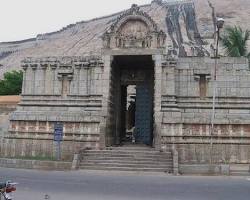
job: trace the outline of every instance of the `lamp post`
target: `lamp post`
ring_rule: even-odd
[[[220,31],[223,27],[224,23],[225,22],[223,18],[217,18],[216,23],[216,46],[214,54],[215,63],[214,66],[213,85],[213,104],[212,109],[211,124],[210,141],[210,160],[211,158],[210,162],[212,163],[212,157],[213,139],[214,129],[215,111],[215,102],[217,86],[217,69],[218,61],[219,57],[218,52],[219,45]]]

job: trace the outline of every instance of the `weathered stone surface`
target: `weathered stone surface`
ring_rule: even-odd
[[[130,10],[124,12],[118,18],[111,16],[112,20],[106,26],[105,32],[100,28],[100,39],[96,43],[96,55],[82,56],[35,57],[22,60],[22,66],[24,70],[24,79],[22,95],[22,100],[17,110],[11,115],[9,132],[1,141],[0,154],[6,156],[48,156],[54,152],[53,132],[54,122],[62,122],[64,126],[63,159],[68,160],[72,159],[74,154],[85,148],[99,149],[118,144],[122,135],[122,118],[121,114],[126,104],[122,109],[122,87],[132,84],[146,83],[150,85],[148,92],[152,97],[152,120],[147,123],[152,123],[152,144],[156,149],[165,151],[171,148],[178,153],[180,163],[237,163],[250,163],[249,149],[250,139],[250,74],[249,65],[246,58],[222,58],[218,61],[214,126],[213,131],[211,127],[214,67],[215,61],[207,57],[177,57],[171,49],[171,53],[165,51],[164,46],[167,42],[165,33],[160,30],[167,30],[159,19],[145,11],[150,7],[164,10],[166,5],[158,1],[141,8],[134,5]],[[77,46],[87,53],[89,49],[80,42],[68,51],[75,55]],[[172,5],[167,4],[171,13],[176,12],[176,4]],[[187,2],[181,9],[192,7],[193,3]],[[175,50],[179,48],[183,54],[185,49],[177,45]],[[171,32],[166,37],[170,38],[177,33]],[[144,68],[135,69],[138,65],[143,65]],[[96,23],[107,18],[89,22]],[[100,41],[104,42],[102,46],[98,46]],[[181,40],[180,34],[175,40]],[[176,15],[171,20],[177,21]],[[147,31],[146,36],[141,30]]]
[[[87,21],[80,22],[66,27],[61,30],[56,32],[39,35],[36,38],[23,41],[0,43],[0,78],[7,71],[15,69],[20,69],[20,61],[26,57],[33,56],[31,57],[59,56],[75,56],[79,55],[100,54],[102,46],[102,35],[121,13],[116,14]],[[200,56],[207,55],[210,51],[210,44],[213,43],[212,35],[214,31],[212,19],[212,10],[209,6],[207,1],[201,0],[186,0],[184,1],[169,2],[167,1],[154,1],[150,4],[141,6],[141,10],[146,12],[155,22],[161,30],[167,34],[167,42],[166,47],[171,47],[175,53],[182,56],[189,55],[189,56],[196,55]],[[242,27],[247,28],[249,15],[247,11],[250,9],[250,3],[246,0],[235,1],[219,0],[211,0],[219,16],[224,17],[227,25],[234,25],[243,24]]]

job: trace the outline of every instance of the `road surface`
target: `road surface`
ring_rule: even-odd
[[[0,179],[3,180],[9,179],[19,183],[17,190],[14,195],[15,200],[40,200],[44,199],[55,200],[143,200],[228,200],[250,200],[250,177],[221,177],[175,176],[171,176],[159,173],[139,173],[117,172],[87,171],[59,172],[54,172],[30,170],[24,170],[0,168]]]

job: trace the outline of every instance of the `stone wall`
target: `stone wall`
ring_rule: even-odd
[[[9,117],[11,113],[12,112],[16,109],[17,105],[20,100],[20,96],[0,96],[0,156],[3,156],[2,151],[3,153],[4,145],[4,141],[5,143],[4,136],[8,133],[9,123]]]
[[[221,58],[218,62],[218,73],[216,97],[216,109],[213,134],[211,129],[213,83],[212,78],[214,74],[213,68],[215,61],[209,58],[180,58],[176,60],[160,55],[155,57],[155,76],[154,125],[155,147],[159,149],[176,148],[179,153],[179,161],[183,164],[192,164],[213,162],[218,163],[250,163],[250,92],[250,73],[247,60],[243,58]],[[112,65],[112,56],[105,56],[101,59],[86,57],[58,58],[45,61],[43,59],[27,60],[23,63],[25,74],[22,100],[17,109],[10,117],[9,133],[1,141],[0,155],[7,157],[41,157],[55,156],[55,143],[53,140],[54,122],[62,122],[64,126],[64,140],[62,144],[62,150],[63,160],[72,160],[74,153],[84,148],[101,149],[116,143],[114,132],[119,114],[112,105],[119,100],[118,73]],[[0,125],[6,130],[7,124]],[[2,119],[7,120],[6,113]],[[7,107],[12,111],[14,107]]]
[[[9,122],[9,117],[10,113],[14,111],[16,109],[17,105],[20,100],[20,97],[18,96],[0,96],[0,139],[5,134],[8,132]]]
[[[210,162],[221,163],[250,163],[250,113],[249,109],[250,103],[250,72],[247,59],[241,58],[220,58],[218,65],[216,101],[216,108],[214,124],[215,124],[213,132],[211,128],[212,108],[213,83],[212,78],[214,74],[213,68],[215,60],[207,58],[180,58],[175,69],[175,96],[170,94],[173,92],[172,81],[168,78],[170,75],[169,68],[165,68],[163,75],[167,76],[162,92],[162,108],[163,114],[161,138],[162,136],[162,148],[168,148],[172,146],[179,151],[179,158],[180,163],[206,163]],[[205,77],[203,85],[201,87],[201,76]],[[201,92],[205,86],[205,91]]]
[[[9,133],[5,136],[4,147],[1,153],[7,157],[31,157],[52,157],[55,153],[55,142],[53,141],[54,127],[54,122],[62,122],[64,126],[63,130],[64,134],[62,145],[62,160],[72,160],[73,154],[83,148],[92,148],[96,149],[100,148],[100,135],[103,134],[100,127],[103,120],[102,109],[102,73],[103,68],[100,58],[87,57],[83,58],[79,57],[47,58],[47,60],[39,59],[28,59],[23,62],[22,66],[24,70],[24,78],[22,96],[22,100],[17,109],[10,117],[10,126]]]

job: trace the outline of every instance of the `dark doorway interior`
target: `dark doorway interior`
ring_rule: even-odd
[[[154,90],[153,92],[154,78],[154,64],[151,56],[116,56],[113,63],[112,68],[113,80],[112,78],[113,94],[113,101],[111,105],[112,109],[114,113],[114,126],[113,130],[114,134],[114,143],[118,145],[130,143],[131,144],[141,144],[152,145],[153,137],[153,98]]]

